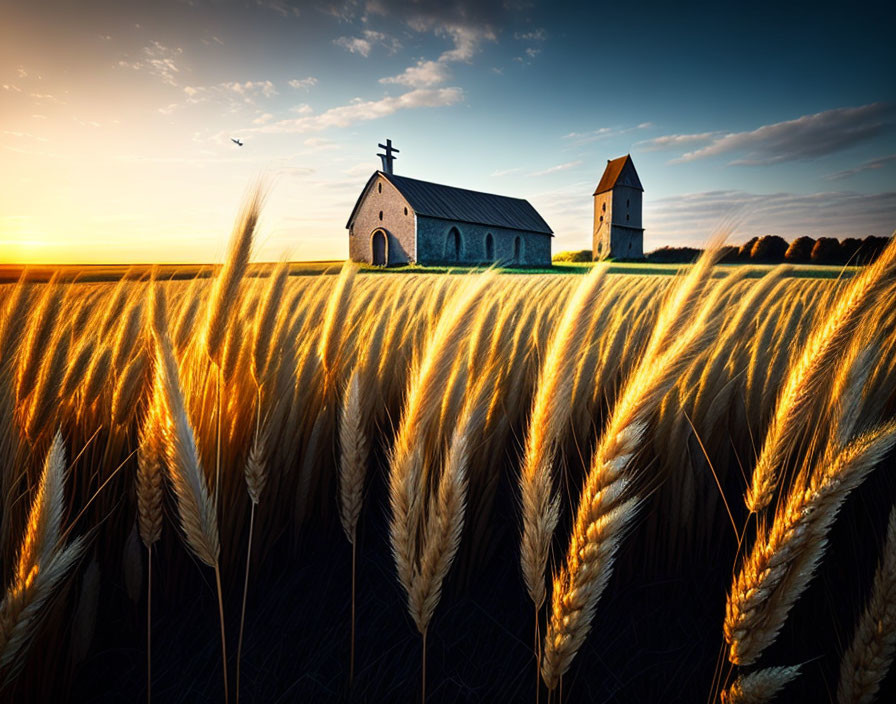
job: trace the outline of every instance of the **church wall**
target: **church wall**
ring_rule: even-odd
[[[503,261],[509,264],[513,261],[515,240],[518,236],[521,244],[519,266],[546,267],[551,265],[551,236],[544,234],[518,231],[490,226],[454,222],[435,218],[418,216],[417,223],[418,264],[430,264],[457,263],[468,265],[491,263],[486,256],[486,238],[489,233],[493,235],[494,251],[494,261]],[[448,241],[452,228],[457,228],[461,238],[461,252],[459,260],[454,258],[453,243]]]
[[[375,230],[382,228],[388,235],[388,265],[406,264],[416,260],[415,235],[415,214],[404,198],[393,185],[380,175],[374,182],[358,209],[349,231],[349,256],[352,261],[372,263],[371,237]]]

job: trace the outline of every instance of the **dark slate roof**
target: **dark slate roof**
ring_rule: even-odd
[[[529,202],[523,199],[513,198],[447,186],[378,171],[373,174],[358,200],[349,219],[350,224],[364,196],[377,175],[381,175],[396,187],[417,215],[453,221],[552,235],[552,230]]]
[[[630,186],[642,191],[644,190],[642,186],[629,154],[609,161],[602,177],[593,195],[597,195],[613,189],[620,180],[624,169],[626,178],[623,178],[621,185]],[[630,167],[625,170],[626,166]]]

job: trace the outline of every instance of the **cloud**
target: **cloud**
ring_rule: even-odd
[[[292,79],[288,81],[288,84],[291,88],[308,90],[318,84],[318,79],[312,76],[310,76],[303,79]]]
[[[140,59],[133,61],[119,60],[118,66],[138,71],[144,71],[159,78],[165,83],[171,86],[178,86],[176,75],[182,72],[175,60],[183,54],[182,48],[169,48],[154,40],[150,45],[143,48]]]
[[[490,175],[493,177],[501,177],[520,172],[523,169],[520,167],[513,168],[493,171]]]
[[[546,41],[546,32],[542,27],[535,30],[523,33],[514,33],[514,39],[521,41]]]
[[[743,235],[774,233],[789,239],[800,235],[823,236],[838,236],[890,235],[896,222],[896,192],[869,194],[839,191],[804,194],[785,192],[755,193],[733,190],[720,190],[685,194],[658,199],[648,199],[645,203],[644,221],[651,247],[667,244],[697,243],[706,241],[715,227],[733,213],[738,213],[741,222],[738,231]]]
[[[421,60],[415,65],[407,68],[403,73],[396,76],[381,78],[379,83],[388,84],[399,84],[415,88],[432,86],[444,83],[450,76],[450,71],[442,61]]]
[[[263,113],[257,117],[253,120],[253,124],[260,125],[266,124],[271,121],[274,117],[274,115],[270,113]]]
[[[287,0],[255,0],[258,6],[267,8],[285,17],[291,16],[296,17],[300,16],[300,9]]]
[[[351,53],[355,53],[367,58],[374,47],[379,46],[385,47],[390,55],[395,53],[401,49],[401,44],[396,38],[381,32],[370,30],[364,30],[361,37],[353,37],[343,36],[334,40],[333,43],[345,49]]]
[[[530,173],[529,175],[533,177],[538,177],[562,171],[565,171],[579,166],[585,163],[581,160],[577,160],[575,161],[569,162],[553,166],[540,171]]]
[[[694,134],[683,134],[667,135],[637,142],[636,145],[643,151],[652,151],[679,148],[702,142],[707,142],[719,136],[720,132],[706,132]]]
[[[255,105],[258,98],[271,98],[278,95],[275,85],[269,80],[262,81],[227,81],[209,86],[185,86],[183,90],[187,97],[187,102],[193,104],[214,100],[222,101],[230,105],[232,111],[243,105]]]
[[[896,154],[886,156],[868,161],[853,168],[833,173],[826,177],[827,180],[841,180],[849,178],[865,171],[881,169],[891,164],[896,163]]]
[[[378,100],[367,100],[357,99],[346,105],[335,107],[318,114],[283,120],[249,130],[264,133],[304,133],[321,131],[332,128],[343,128],[362,122],[386,117],[402,110],[450,106],[463,101],[463,91],[459,88],[422,89],[422,87],[397,96],[388,96]]]
[[[686,153],[672,162],[686,162],[735,152],[744,155],[730,163],[734,165],[767,165],[823,157],[858,145],[891,130],[896,122],[896,104],[879,102],[858,107],[839,108],[800,117],[796,119],[762,126],[754,130],[713,136],[707,146]],[[705,132],[700,135],[671,135],[681,140],[706,136]]]
[[[624,135],[640,129],[650,128],[653,124],[649,123],[642,123],[634,127],[621,128],[617,127],[604,127],[585,132],[572,132],[565,134],[562,138],[569,141],[575,146],[582,146],[596,141]]]
[[[48,140],[46,137],[38,136],[28,132],[14,131],[4,130],[2,134],[20,139],[23,138],[41,142],[47,142]]]

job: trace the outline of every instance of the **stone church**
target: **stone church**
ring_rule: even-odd
[[[642,195],[644,191],[630,155],[610,160],[594,193],[594,214],[592,259],[597,260],[612,259],[643,259]]]
[[[396,150],[388,139],[382,147],[382,170],[373,173],[359,196],[346,225],[349,232],[349,254],[351,260],[381,266],[393,266],[414,263],[425,265],[440,264],[473,265],[498,263],[505,266],[546,267],[551,266],[551,246],[552,230],[529,202],[525,200],[452,187],[396,175],[393,171]]]

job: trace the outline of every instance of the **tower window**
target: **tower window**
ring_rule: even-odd
[[[404,215],[407,216],[408,214],[408,210],[406,206],[404,209]]]
[[[628,221],[630,220],[630,216],[628,213],[626,216],[626,220]]]
[[[605,201],[602,205],[602,211],[605,212],[606,210],[606,205]]]
[[[630,205],[630,199],[627,199],[626,204],[627,207],[631,206]]]
[[[379,220],[382,221],[383,219],[383,211],[379,211]]]
[[[378,192],[381,193],[382,191],[382,183],[379,183],[378,186]]]
[[[603,214],[602,216],[601,214],[599,222],[603,222],[604,218]]]

